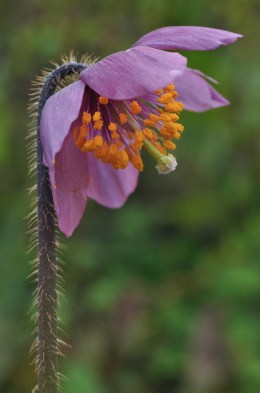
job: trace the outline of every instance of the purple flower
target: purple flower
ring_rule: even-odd
[[[217,92],[205,79],[215,82],[200,72],[187,67],[185,57],[177,53],[167,52],[167,50],[212,50],[222,45],[230,44],[237,40],[241,35],[226,31],[203,27],[179,27],[161,28],[145,35],[126,51],[115,53],[86,68],[80,75],[80,79],[61,90],[48,99],[43,110],[40,129],[44,155],[44,163],[49,169],[52,191],[60,230],[69,237],[81,219],[88,197],[105,206],[115,208],[122,206],[137,185],[138,175],[143,168],[140,150],[144,147],[157,161],[157,168],[160,173],[168,173],[176,167],[175,158],[167,152],[176,147],[172,140],[179,140],[184,127],[178,122],[179,114],[183,108],[189,110],[199,112],[227,105],[228,101]]]

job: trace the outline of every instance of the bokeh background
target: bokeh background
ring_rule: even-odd
[[[167,0],[156,1],[142,0],[90,0],[45,0],[1,0],[0,5],[0,218],[0,393],[29,393],[37,382],[28,352],[33,336],[29,310],[33,299],[34,284],[27,278],[31,271],[30,262],[34,253],[25,254],[28,247],[25,217],[30,209],[27,189],[33,182],[27,177],[26,148],[28,95],[31,82],[52,59],[57,60],[73,48],[80,54],[93,53],[101,57],[128,47],[142,35],[153,29],[167,25],[198,25],[216,27],[242,33],[245,38],[230,46],[206,53],[198,52],[187,53],[190,65],[219,80],[218,90],[232,102],[231,106],[202,114],[183,113],[182,120],[186,130],[175,151],[179,165],[177,171],[168,176],[157,176],[151,157],[145,157],[145,172],[141,174],[137,190],[121,210],[108,210],[90,201],[83,219],[72,238],[64,240],[64,299],[59,312],[63,322],[64,338],[72,347],[66,349],[66,358],[61,361],[61,371],[69,379],[63,383],[64,393],[212,393],[257,393],[260,389],[260,285],[259,242],[260,220],[257,208],[259,193],[259,97],[260,85],[259,62],[259,25],[260,9],[258,0]]]

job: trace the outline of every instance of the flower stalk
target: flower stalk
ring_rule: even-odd
[[[79,73],[88,66],[80,63],[69,63],[56,68],[46,79],[39,96],[38,107],[37,130],[37,183],[38,245],[38,281],[37,304],[38,308],[37,343],[37,352],[38,393],[57,393],[59,388],[58,357],[59,350],[58,341],[57,314],[57,303],[58,299],[57,290],[57,272],[56,249],[56,218],[50,184],[48,169],[43,162],[43,151],[39,133],[42,110],[48,98],[55,93],[57,87],[61,80],[74,73]]]

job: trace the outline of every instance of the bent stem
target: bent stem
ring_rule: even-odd
[[[85,64],[77,63],[67,63],[55,69],[46,79],[41,91],[38,103],[37,136],[37,203],[38,225],[38,291],[37,296],[38,314],[37,337],[37,346],[38,350],[37,355],[38,392],[43,393],[57,393],[59,388],[58,367],[58,351],[57,312],[57,273],[56,250],[56,237],[55,233],[56,219],[51,188],[49,178],[48,169],[43,163],[43,151],[40,138],[40,121],[43,108],[48,98],[55,93],[56,88],[61,80],[74,73],[78,73],[87,67]]]

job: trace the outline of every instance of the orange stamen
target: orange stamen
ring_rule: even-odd
[[[143,121],[146,126],[150,127],[154,127],[156,123],[156,122],[150,119],[144,119],[144,121]]]
[[[97,135],[97,137],[96,135],[94,139],[95,143],[95,144],[97,147],[101,147],[103,144],[103,137],[101,135]]]
[[[109,126],[108,127],[109,130],[112,131],[117,131],[117,127],[116,123],[110,122]]]
[[[184,130],[184,126],[182,124],[178,123],[174,123],[174,130],[177,132],[181,132],[181,134]]]
[[[105,96],[100,96],[98,100],[99,100],[99,103],[104,105],[108,104],[108,98],[104,97]]]
[[[164,104],[168,104],[172,99],[172,93],[166,93],[164,94],[159,97],[158,97],[157,101],[160,103]]]
[[[108,153],[108,146],[106,142],[105,141],[101,147],[97,147],[94,154],[96,158],[98,158],[102,160],[103,161],[105,161],[106,157]]]
[[[149,139],[153,139],[154,137],[154,135],[151,129],[147,128],[145,128],[144,130],[143,128],[143,133],[146,138]]]
[[[159,116],[155,114],[151,113],[152,114],[149,114],[150,119],[156,123],[157,121],[158,123],[159,117]]]
[[[80,127],[76,141],[76,145],[80,150],[84,144],[86,140],[86,137],[88,133],[88,127],[84,124]]]
[[[174,132],[173,139],[179,140],[181,136],[182,135],[178,132],[176,132],[175,134]]]
[[[170,140],[166,140],[163,144],[164,147],[169,150],[173,150],[176,149],[176,145],[171,141]]]
[[[138,103],[136,102],[138,101],[132,101],[134,102],[130,103],[131,113],[135,115],[139,114],[142,110],[142,109]]]
[[[98,120],[94,122],[94,127],[93,125],[94,129],[95,129],[99,131],[102,129],[104,122],[102,120]]]
[[[140,156],[141,155],[133,155],[135,156],[131,157],[131,162],[136,169],[140,172],[144,171],[143,170],[143,162]]]
[[[120,123],[123,124],[127,123],[128,119],[127,115],[124,113],[119,113],[119,115]]]
[[[164,112],[161,114],[160,115],[160,120],[164,122],[167,122],[172,120],[171,118],[171,114]]]
[[[174,102],[173,100],[173,102],[166,104],[164,108],[165,108],[166,111],[171,112],[176,112],[178,113],[182,111],[183,109],[183,104],[179,102]]]
[[[169,92],[173,92],[175,88],[174,84],[172,83],[170,84],[163,89],[164,91]]]
[[[93,117],[93,121],[96,121],[101,120],[101,113],[98,111],[94,113]]]
[[[83,124],[89,124],[91,121],[91,114],[87,112],[84,111],[83,113],[82,120]]]
[[[91,139],[87,140],[84,144],[81,149],[82,152],[91,152],[95,150],[95,148],[96,148],[94,139]]]

